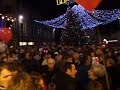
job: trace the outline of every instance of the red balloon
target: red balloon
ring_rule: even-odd
[[[76,3],[81,5],[82,6],[86,9],[90,11],[92,11],[98,6],[101,1],[102,0],[75,0]]]
[[[6,43],[12,38],[12,33],[10,29],[8,28],[0,28],[0,39]]]

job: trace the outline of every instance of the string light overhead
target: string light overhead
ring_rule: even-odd
[[[69,13],[68,12],[70,11],[74,13],[77,17],[80,22],[81,29],[91,29],[99,25],[103,25],[111,22],[118,19],[120,16],[120,9],[104,10],[94,10],[94,12],[91,12],[87,10],[80,5],[75,5],[71,8],[68,8],[66,13],[58,17],[51,20],[44,21],[40,21],[36,20],[35,21],[41,24],[43,24],[51,27],[58,28],[65,28],[65,27],[67,24],[67,17]]]
[[[9,17],[5,15],[4,16],[1,12],[0,15],[2,20],[6,19],[6,20],[14,22],[14,21],[17,19],[10,16],[11,17]]]
[[[15,27],[15,23],[14,23],[16,20],[17,19],[10,16],[4,15],[1,13],[0,14],[0,28],[7,27],[11,28],[14,24]]]

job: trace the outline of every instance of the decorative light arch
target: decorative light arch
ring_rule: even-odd
[[[94,12],[91,12],[87,10],[80,5],[75,5],[71,8],[68,8],[66,13],[62,15],[61,15],[58,17],[50,20],[44,21],[40,21],[34,20],[37,22],[41,24],[43,24],[51,27],[58,28],[65,28],[65,26],[67,23],[67,16],[69,11],[71,11],[78,16],[78,21],[79,19],[81,23],[80,24],[81,28],[84,29],[88,29],[88,28],[90,29],[95,27],[99,25],[104,25],[118,19],[120,16],[120,9],[104,10],[94,10]]]

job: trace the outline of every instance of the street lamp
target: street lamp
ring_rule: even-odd
[[[24,19],[23,15],[19,15],[18,19],[19,23],[19,34],[20,38],[19,36],[20,42],[22,38],[23,33],[22,35],[23,31],[23,19]]]
[[[24,19],[23,15],[19,15],[19,23],[23,23],[23,17]]]
[[[2,16],[2,20],[6,17]]]
[[[53,40],[55,37],[55,27],[53,30]]]
[[[55,27],[53,30],[53,40],[55,43]]]

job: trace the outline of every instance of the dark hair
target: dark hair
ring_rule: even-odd
[[[16,64],[11,62],[6,62],[2,61],[4,62],[0,62],[0,72],[2,68],[5,68],[11,71],[14,71],[18,69],[16,66],[17,62]]]
[[[68,62],[66,62],[63,67],[64,67],[62,71],[65,72],[68,70],[66,69],[70,69],[71,71],[72,65],[74,63]]]
[[[40,84],[39,83],[42,78],[42,75],[40,73],[32,71],[30,74],[32,78],[32,82],[33,81],[35,85],[37,90],[43,90],[44,87]]]
[[[11,62],[6,62],[4,61],[0,62],[0,68],[3,67],[1,68],[5,68],[11,71],[16,71],[16,69],[19,73],[20,72],[24,70],[22,69],[20,61],[16,60],[15,60]]]
[[[89,59],[90,56],[90,59],[91,59],[90,55],[86,54],[83,55],[82,59],[81,59],[81,63],[85,64],[87,60]],[[92,60],[91,60],[92,61]]]
[[[73,58],[73,56],[68,54],[66,55],[66,59],[71,58]]]

